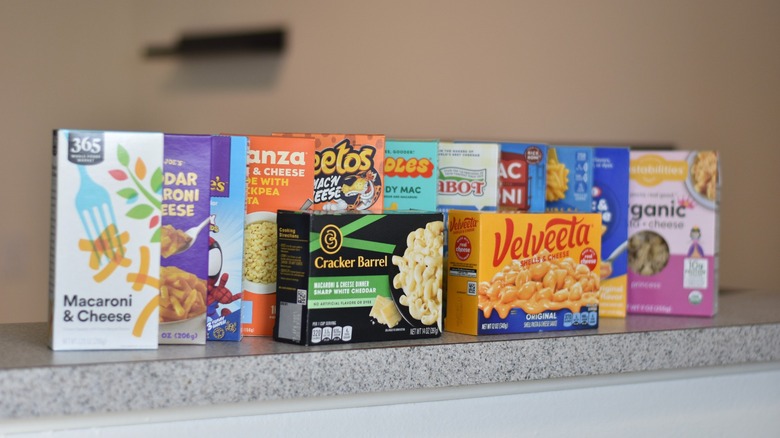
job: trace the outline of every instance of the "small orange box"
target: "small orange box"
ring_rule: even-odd
[[[277,211],[281,209],[291,210],[306,209],[311,207],[314,181],[314,140],[309,138],[295,138],[283,136],[248,136],[246,215],[245,219],[242,309],[242,333],[246,336],[272,336],[276,314],[277,232],[276,219]]]
[[[384,203],[384,173],[385,135],[357,134],[310,133],[279,134],[275,135],[310,138],[315,141],[313,210],[343,211],[348,210],[365,210],[382,212]]]
[[[451,210],[449,214],[449,241],[445,330],[474,335],[596,328],[598,324],[601,236],[601,215],[591,213],[504,213]]]

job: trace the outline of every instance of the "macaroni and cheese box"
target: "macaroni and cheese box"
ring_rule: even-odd
[[[385,135],[354,134],[312,133],[276,134],[273,135],[312,138],[315,142],[313,210],[343,211],[348,210],[359,210],[382,211],[384,204],[384,173]]]
[[[437,208],[444,214],[445,228],[445,253],[447,244],[446,233],[446,226],[449,222],[447,216],[450,209],[456,209],[480,211],[496,211],[499,203],[499,177],[500,147],[498,143],[465,143],[441,142],[439,146],[439,170],[437,200]]]
[[[400,140],[388,139],[386,143],[386,155],[384,165],[385,188],[384,205],[386,210],[430,210],[435,209],[437,193],[437,182],[438,140]]]
[[[320,345],[372,341],[429,338],[440,336],[442,319],[442,291],[443,229],[442,214],[433,212],[395,211],[384,214],[369,212],[306,212],[280,211],[278,217],[279,231],[278,304],[279,312],[274,334],[275,340],[306,345]]]
[[[55,350],[136,349],[155,349],[158,344],[158,313],[160,258],[160,230],[163,142],[163,134],[150,133],[67,130],[54,131],[51,242],[49,296],[50,347]]]
[[[546,193],[546,204],[545,211],[550,212],[579,212],[586,213],[591,211],[592,203],[593,163],[593,148],[576,146],[551,146],[548,151]]]
[[[541,212],[545,211],[546,176],[547,154],[548,145],[540,144],[512,143],[500,143],[499,191],[499,211]]]
[[[717,311],[718,299],[718,212],[720,176],[718,152],[711,151],[631,151],[629,197],[630,209],[628,251],[628,313],[641,313],[698,316],[713,316]]]
[[[452,210],[450,214],[445,328],[449,331],[474,335],[584,329],[598,327],[600,253],[601,245],[601,216],[593,213],[558,213],[554,214],[508,213],[492,213]]]
[[[277,209],[309,209],[312,203],[316,159],[313,139],[276,136],[249,136],[247,188],[245,231],[242,304],[242,331],[244,336],[271,336],[277,315],[276,298],[277,270]]]
[[[211,200],[210,204],[211,218],[209,225],[209,267],[207,287],[207,312],[206,321],[207,341],[238,341],[242,339],[241,326],[241,308],[244,236],[244,223],[246,203],[247,138],[242,136],[213,136],[212,142],[211,178],[210,189]]]
[[[206,340],[207,281],[209,269],[209,259],[210,181],[211,175],[212,135],[190,135],[164,134],[164,159],[163,166],[160,292],[160,344],[204,344]]]
[[[627,297],[627,272],[628,210],[629,148],[597,147],[594,150],[594,176],[592,192],[592,212],[601,214],[602,221],[602,236],[601,285],[599,311],[601,317],[625,317]]]

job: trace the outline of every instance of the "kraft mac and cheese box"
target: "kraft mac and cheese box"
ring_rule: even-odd
[[[210,205],[211,217],[209,225],[209,241],[206,330],[208,341],[240,341],[242,337],[241,328],[241,307],[244,241],[244,225],[246,201],[247,138],[242,136],[213,136],[212,141],[212,151],[210,193],[211,197]]]
[[[438,140],[402,140],[388,139],[386,143],[386,153],[384,165],[385,190],[384,199],[384,206],[386,210],[434,210],[437,202],[437,182]]]
[[[546,212],[581,212],[586,213],[591,211],[593,174],[593,148],[577,146],[551,146],[548,151],[547,172]]]
[[[547,155],[547,145],[541,144],[519,143],[500,143],[499,192],[499,211],[540,212],[545,212],[546,175]]]
[[[627,298],[627,256],[629,196],[628,192],[629,170],[629,148],[609,147],[595,147],[594,152],[594,177],[592,191],[592,212],[601,214],[602,222],[602,236],[601,285],[599,309],[601,317],[625,317]]]
[[[507,213],[492,213],[452,210],[450,214],[445,328],[449,331],[473,335],[585,329],[598,327],[601,215],[590,213],[557,213],[553,214]]]
[[[718,311],[718,256],[719,248],[718,211],[720,184],[719,153],[711,151],[631,151],[629,197],[630,209],[628,251],[628,313],[638,313],[701,316],[712,316]]]
[[[450,209],[459,209],[479,211],[496,211],[499,203],[499,175],[500,147],[498,143],[492,143],[440,142],[439,147],[439,170],[437,200],[437,208],[444,214],[445,228],[445,254],[447,243],[446,234],[447,216]]]
[[[310,133],[278,134],[274,135],[311,138],[315,143],[313,210],[343,211],[348,210],[359,210],[382,211],[384,204],[384,173],[385,135],[356,134]]]
[[[55,350],[154,349],[158,344],[158,314],[160,255],[160,232],[163,138],[162,133],[149,133],[71,130],[62,129],[54,132],[52,209],[49,299],[50,347]]]
[[[242,331],[245,336],[271,336],[277,315],[276,298],[277,268],[277,209],[309,209],[312,203],[316,159],[313,139],[276,136],[248,136],[248,167],[245,227],[242,305]]]
[[[207,283],[209,264],[210,179],[211,173],[212,135],[189,135],[165,134],[163,169],[160,292],[160,332],[159,343],[164,344],[205,344],[206,338]]]
[[[279,211],[278,321],[274,329],[274,338],[279,341],[308,345],[328,345],[372,341],[429,338],[440,336],[442,324],[443,228],[442,215],[436,212],[390,211],[385,214],[371,212]]]

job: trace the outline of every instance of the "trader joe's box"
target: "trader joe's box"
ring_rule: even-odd
[[[562,213],[552,214],[498,213],[452,210],[449,216],[449,245],[445,327],[449,331],[475,335],[596,328],[598,324],[598,307],[601,236],[601,216],[593,213]]]

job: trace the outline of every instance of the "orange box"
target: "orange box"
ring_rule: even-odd
[[[504,213],[452,210],[449,214],[449,242],[445,323],[444,330],[473,335],[584,329],[598,327],[601,236],[601,215],[592,213]]]
[[[354,134],[313,133],[273,134],[276,135],[310,138],[315,141],[313,210],[341,211],[346,210],[365,210],[382,212],[384,203],[384,173],[385,135]]]
[[[246,216],[244,227],[244,245],[242,309],[241,328],[244,336],[272,336],[276,314],[277,234],[276,215],[279,209],[293,210],[308,209],[312,202],[314,179],[314,140],[309,138],[295,138],[283,136],[248,136]]]

